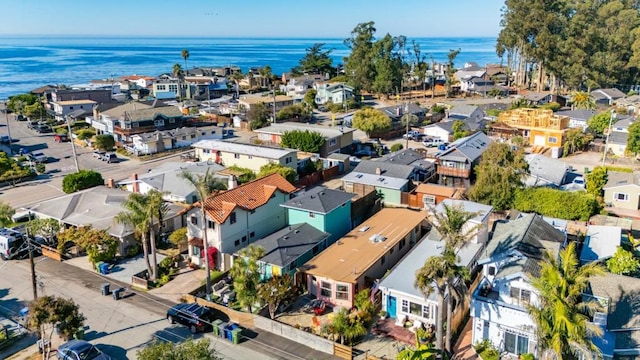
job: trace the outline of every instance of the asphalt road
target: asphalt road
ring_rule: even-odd
[[[136,352],[155,339],[178,342],[191,337],[188,329],[180,325],[170,325],[166,320],[166,311],[172,303],[144,292],[131,291],[127,287],[123,299],[116,301],[110,296],[101,296],[100,285],[106,282],[111,283],[111,289],[125,285],[91,272],[40,256],[36,261],[36,272],[38,276],[38,295],[54,295],[73,299],[79,306],[86,319],[85,324],[89,327],[85,332],[85,339],[91,342],[115,359],[136,359]],[[309,358],[308,349],[287,340],[275,339],[268,333],[253,333],[249,331],[245,335],[244,341],[237,345],[215,337],[212,333],[198,334],[193,338],[206,337],[210,339],[214,347],[224,359],[235,360],[289,359],[298,360]],[[16,314],[33,298],[28,260],[0,262],[0,309],[4,313]],[[312,356],[319,359],[330,359],[334,357],[326,354],[322,357]]]
[[[15,154],[22,148],[31,152],[37,151],[42,152],[50,158],[46,166],[47,173],[39,176],[36,180],[13,187],[7,187],[0,189],[0,198],[15,208],[26,206],[62,195],[62,179],[64,175],[75,172],[76,168],[70,141],[62,144],[55,142],[53,134],[39,134],[27,127],[27,121],[16,121],[13,114],[9,114],[8,119],[12,138],[14,139],[13,148]],[[93,149],[76,145],[77,158],[80,169],[91,169],[101,173],[104,179],[113,179],[117,181],[129,177],[134,173],[146,173],[149,169],[169,161],[179,161],[179,155],[175,155],[158,160],[143,162],[119,157],[121,161],[117,163],[107,163],[93,157]],[[8,134],[8,129],[4,114],[0,112],[0,134]],[[8,152],[8,145],[0,145],[0,150]]]

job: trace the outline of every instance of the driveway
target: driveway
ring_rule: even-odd
[[[123,283],[130,284],[132,276],[147,269],[143,254],[132,258],[123,260],[113,267],[110,273],[105,275],[107,277]],[[83,256],[66,260],[65,263],[90,271],[95,271],[89,261],[87,256]],[[158,263],[166,257],[161,254],[157,254],[157,259]]]

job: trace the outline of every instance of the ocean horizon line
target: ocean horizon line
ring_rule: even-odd
[[[142,39],[146,38],[153,39],[254,39],[275,40],[288,39],[311,40],[343,40],[347,37],[325,36],[250,36],[227,36],[205,35],[155,35],[103,34],[97,35],[75,34],[0,34],[0,38],[68,38],[79,39],[102,38],[131,39]],[[497,36],[411,36],[403,35],[408,39],[497,39]]]

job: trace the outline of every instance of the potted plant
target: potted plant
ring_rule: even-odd
[[[388,314],[387,313],[387,312],[383,310],[383,311],[380,312],[380,318],[382,319],[386,319]]]

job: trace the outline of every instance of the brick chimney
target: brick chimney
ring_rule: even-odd
[[[381,175],[382,173],[382,171],[380,167],[376,167],[375,171],[376,175]]]
[[[132,186],[132,190],[134,193],[138,193],[140,192],[139,187],[138,181],[138,177],[137,173],[134,173],[132,176],[133,183]]]

